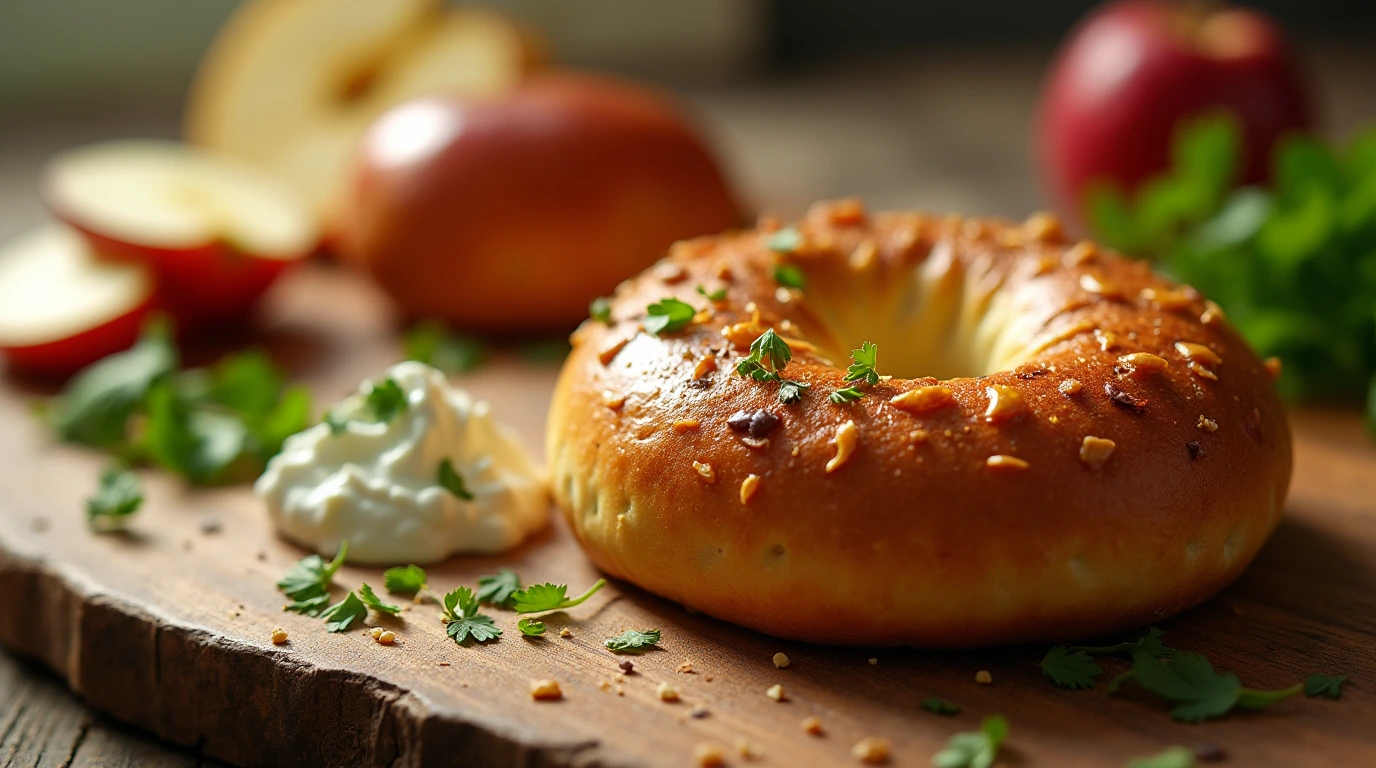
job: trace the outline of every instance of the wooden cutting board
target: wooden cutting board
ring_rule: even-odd
[[[956,730],[971,730],[987,713],[1004,713],[1013,724],[1001,766],[1116,766],[1174,744],[1221,746],[1235,766],[1376,765],[1376,452],[1351,412],[1296,415],[1297,474],[1284,523],[1243,579],[1207,605],[1162,623],[1171,646],[1199,650],[1252,686],[1278,689],[1316,671],[1352,675],[1341,701],[1294,698],[1262,711],[1196,726],[1172,722],[1160,702],[1142,694],[1060,690],[1042,678],[1037,666],[1042,646],[965,653],[819,647],[780,641],[698,615],[624,584],[614,583],[580,607],[550,617],[547,639],[521,639],[510,612],[494,612],[508,634],[494,644],[461,648],[446,638],[435,605],[415,606],[387,625],[403,637],[396,647],[381,647],[358,631],[328,635],[319,620],[282,612],[274,582],[303,552],[276,538],[248,487],[193,492],[159,472],[144,473],[149,502],[126,534],[94,535],[85,528],[83,504],[104,458],[56,443],[26,412],[30,394],[12,382],[0,387],[0,639],[9,649],[42,659],[93,706],[165,738],[240,765],[415,766],[690,765],[695,744],[714,741],[728,747],[731,765],[854,765],[850,747],[863,736],[892,740],[894,766],[923,766]],[[262,340],[328,403],[395,360],[398,353],[387,306],[365,286],[343,274],[317,269],[296,274],[274,294]],[[430,571],[432,586],[445,591],[507,565],[531,581],[567,582],[579,591],[598,577],[558,519],[547,534],[503,557],[459,558]],[[540,452],[543,423],[556,368],[501,358],[461,381]],[[601,643],[629,627],[663,629],[662,649],[634,658],[636,673],[617,681],[618,661]],[[534,678],[556,678],[566,694],[561,702],[534,702],[526,691]],[[344,588],[381,581],[379,569],[345,567],[335,581]],[[964,707],[958,717],[935,717],[918,706],[933,694]],[[798,723],[809,714],[822,718],[825,736],[805,735]],[[662,681],[681,691],[681,703],[663,703],[654,692]],[[291,634],[287,646],[272,646],[268,635],[279,625]],[[749,762],[734,750],[743,739],[761,754]],[[764,691],[782,683],[788,700],[776,704]],[[777,670],[770,658],[783,650],[793,663]],[[993,685],[975,684],[978,669],[992,672]]]

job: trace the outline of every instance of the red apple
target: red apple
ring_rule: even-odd
[[[63,226],[49,226],[20,237],[0,247],[0,347],[14,368],[42,374],[66,375],[135,343],[141,325],[154,303],[154,282],[148,270],[140,266],[108,263],[97,260],[89,244],[77,233]]]
[[[44,200],[57,216],[84,234],[102,257],[149,265],[157,277],[160,299],[185,328],[240,318],[289,264],[308,255],[320,240],[313,218],[304,202],[282,182],[247,165],[178,143],[162,141],[113,141],[62,152],[48,163],[43,179]]]
[[[342,220],[341,255],[368,270],[410,315],[441,318],[462,327],[500,331],[524,331],[570,327],[586,316],[589,300],[611,291],[621,280],[651,264],[677,239],[718,232],[740,223],[737,205],[709,151],[680,110],[660,93],[608,77],[565,74],[534,79],[514,90],[486,100],[438,96],[405,103],[384,114],[365,134]]]
[[[1100,7],[1080,23],[1054,61],[1041,99],[1039,121],[1040,160],[1049,186],[1063,212],[1074,220],[1082,219],[1085,186],[1099,180],[1111,180],[1128,190],[1168,167],[1172,134],[1181,120],[1212,110],[1228,110],[1237,117],[1245,139],[1239,182],[1250,183],[1265,179],[1271,146],[1285,133],[1309,126],[1309,104],[1291,52],[1279,27],[1256,10],[1161,0],[1119,0]]]

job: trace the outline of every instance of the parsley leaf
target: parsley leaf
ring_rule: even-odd
[[[696,314],[697,310],[687,303],[675,298],[669,297],[647,306],[647,316],[643,323],[646,330],[653,334],[658,335],[679,331],[688,325]]]
[[[515,610],[519,613],[537,613],[573,607],[585,601],[603,587],[606,583],[606,579],[599,579],[583,594],[575,598],[567,598],[567,585],[556,585],[551,583],[537,584],[520,590],[511,595]]]
[[[1194,768],[1196,763],[1194,751],[1182,746],[1173,746],[1153,756],[1134,758],[1128,762],[1126,768]]]
[[[696,286],[696,292],[714,302],[723,301],[727,295],[727,289],[724,287],[710,291],[700,284]]]
[[[862,381],[872,386],[878,383],[880,379],[876,369],[877,363],[877,345],[871,342],[864,341],[860,348],[852,351],[852,361],[843,380],[847,382],[855,382]]]
[[[407,331],[403,344],[405,359],[424,363],[449,374],[460,374],[475,370],[482,365],[487,355],[487,347],[481,339],[470,335],[452,332],[442,321],[426,320],[417,324]]]
[[[844,404],[857,401],[865,397],[865,393],[856,387],[852,386],[847,388],[839,389],[832,392],[829,397],[830,401],[835,404]]]
[[[1074,690],[1094,688],[1094,678],[1103,673],[1102,667],[1092,661],[1088,653],[1080,650],[1071,651],[1065,646],[1055,646],[1045,655],[1040,664],[1043,674],[1058,686]]]
[[[371,587],[365,583],[361,583],[358,592],[360,601],[367,607],[379,612],[392,615],[396,615],[400,613],[400,607],[395,605],[383,602],[381,598],[377,596]]]
[[[1166,699],[1176,705],[1171,711],[1172,718],[1192,722],[1225,715],[1235,707],[1247,709],[1259,709],[1300,692],[1303,686],[1298,684],[1290,688],[1276,691],[1262,691],[1243,687],[1236,675],[1229,673],[1217,673],[1205,656],[1192,652],[1179,652],[1169,661],[1160,661],[1148,653],[1138,652],[1133,654],[1134,665],[1131,678],[1144,688]]]
[[[129,350],[111,355],[78,372],[60,395],[50,413],[52,424],[63,440],[106,448],[115,448],[126,442],[129,419],[142,405],[146,392],[153,383],[172,374],[178,365],[178,354],[167,322],[160,318],[147,323],[138,342]]]
[[[437,484],[449,491],[458,498],[467,501],[471,501],[475,498],[467,488],[463,479],[454,468],[450,459],[446,458],[441,463],[439,467]]]
[[[414,564],[387,569],[382,576],[385,589],[392,593],[418,593],[427,586],[427,575],[424,569]]]
[[[96,493],[85,501],[89,526],[98,531],[119,530],[141,506],[144,500],[143,492],[137,475],[121,464],[115,462],[101,473]]]
[[[543,635],[546,630],[546,626],[543,622],[527,617],[518,620],[518,630],[525,636],[530,637]]]
[[[447,626],[447,634],[459,645],[470,639],[480,643],[497,639],[502,633],[501,629],[496,627],[493,618],[478,612],[479,603],[472,591],[466,587],[460,587],[444,595],[442,603],[444,607],[441,617]]]
[[[329,587],[333,577],[345,561],[348,547],[347,541],[342,541],[334,559],[327,564],[318,554],[309,555],[295,563],[277,583],[276,587],[294,602],[285,606],[287,610],[311,616],[318,616],[328,602]]]
[[[805,275],[797,265],[789,264],[779,264],[774,267],[773,274],[773,280],[782,286],[801,290],[805,287],[806,281]]]
[[[632,653],[645,651],[656,645],[661,640],[661,629],[647,629],[641,631],[627,630],[617,637],[605,641],[605,646],[614,653]]]
[[[209,484],[231,479],[231,467],[249,448],[250,435],[242,419],[232,413],[198,407],[194,401],[180,392],[172,380],[166,379],[153,383],[146,398],[146,418],[140,443],[141,450],[159,466],[185,476],[195,484]]]
[[[1347,676],[1334,676],[1323,674],[1312,674],[1304,680],[1304,695],[1310,697],[1325,696],[1332,699],[1340,699],[1342,684],[1347,680]]]
[[[606,324],[610,324],[611,320],[611,311],[610,302],[607,297],[599,297],[592,300],[589,306],[589,313],[591,318],[599,322]]]
[[[1160,638],[1164,636],[1164,631],[1156,627],[1151,627],[1146,634],[1135,641],[1125,642],[1107,646],[1070,646],[1068,650],[1085,652],[1091,655],[1107,655],[1119,653],[1147,653],[1158,658],[1169,658],[1175,653],[1175,649],[1164,645]]]
[[[933,756],[931,763],[936,768],[988,768],[993,765],[1002,744],[1008,735],[1009,727],[1007,719],[1001,715],[991,715],[983,719],[980,731],[955,733],[949,740],[945,748]]]
[[[749,377],[761,382],[776,381],[780,383],[778,398],[782,404],[793,404],[801,399],[802,391],[810,388],[810,384],[782,378],[779,372],[783,370],[792,358],[792,353],[787,343],[770,328],[752,342],[749,355],[738,362],[736,370],[739,375]]]
[[[377,422],[390,423],[395,417],[408,410],[409,404],[405,393],[394,379],[388,377],[379,382],[371,382],[364,400],[364,408]]]
[[[794,227],[786,227],[772,234],[767,241],[767,247],[771,250],[782,253],[791,253],[797,250],[802,246],[803,238],[801,233]]]
[[[810,384],[798,381],[786,379],[781,379],[778,397],[779,402],[786,405],[798,402],[801,398],[802,394],[802,390],[810,389]]]
[[[326,608],[320,615],[326,622],[326,631],[335,633],[346,631],[354,621],[365,618],[367,614],[367,606],[351,591],[340,602]]]
[[[921,708],[938,715],[949,716],[959,714],[961,710],[960,707],[939,697],[933,696],[926,699],[921,702]]]
[[[476,595],[480,603],[486,603],[503,607],[511,607],[514,594],[522,587],[519,575],[513,570],[506,568],[501,568],[497,574],[483,575],[478,578],[478,589]]]

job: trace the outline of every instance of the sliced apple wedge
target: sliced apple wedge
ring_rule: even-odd
[[[439,0],[250,0],[231,18],[202,64],[190,94],[186,125],[187,138],[197,144],[245,159],[283,175],[307,196],[320,224],[329,232],[339,207],[345,175],[355,143],[370,122],[388,108],[418,95],[441,91],[476,97],[506,90],[520,80],[539,58],[532,38],[496,12],[477,8],[449,8]]]
[[[242,162],[176,142],[130,140],[101,143],[63,152],[50,160],[43,174],[43,196],[53,213],[85,235],[102,257],[147,264],[157,276],[159,298],[185,327],[193,328],[242,316],[288,265],[310,254],[319,242],[318,230],[305,202],[285,183]]]
[[[0,246],[0,347],[13,367],[42,374],[65,375],[134,344],[142,321],[154,304],[154,281],[146,267],[97,261],[89,244],[81,235],[62,225],[49,225]]]

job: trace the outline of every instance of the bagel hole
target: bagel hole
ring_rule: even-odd
[[[1016,288],[1005,285],[1011,262],[994,263],[977,257],[968,265],[953,256],[948,242],[936,242],[925,260],[915,265],[859,273],[823,262],[802,263],[809,283],[804,295],[808,310],[824,327],[826,343],[818,343],[824,355],[842,368],[865,340],[878,345],[880,373],[902,379],[933,377],[939,379],[972,378],[1013,369],[1028,359],[1032,343],[1049,319],[1048,308],[1039,303],[1040,290],[1033,290],[1021,279]]]

